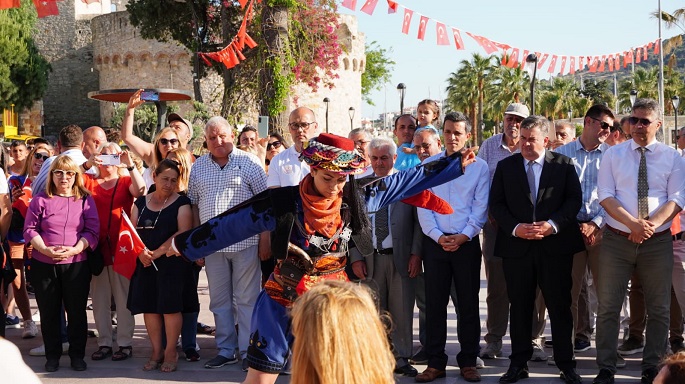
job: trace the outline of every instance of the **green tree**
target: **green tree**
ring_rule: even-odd
[[[39,53],[31,36],[35,32],[36,12],[33,3],[29,0],[22,0],[20,8],[13,8],[0,11],[0,63],[0,108],[8,108],[13,104],[17,111],[31,107],[36,100],[41,99],[47,88],[48,74],[50,70],[49,64]]]
[[[569,110],[573,109],[574,102],[579,96],[578,91],[570,78],[554,78],[550,85],[545,85],[541,87],[540,114],[544,115],[553,120],[563,118]]]
[[[646,68],[640,67],[636,68],[632,76],[621,81],[618,88],[619,109],[630,109],[632,106],[630,100],[630,93],[634,88],[638,93],[638,98],[650,98],[658,100],[658,88],[659,68],[655,66]]]
[[[392,52],[392,48],[386,49],[378,46],[377,42],[373,41],[365,46],[366,59],[365,70],[361,77],[362,91],[362,97],[365,102],[370,105],[375,105],[370,97],[370,93],[374,90],[379,90],[383,85],[391,80],[390,74],[396,63],[387,56]]]
[[[508,105],[514,102],[529,105],[529,92],[530,78],[527,72],[518,66],[514,68],[509,68],[498,63],[493,72],[491,78],[493,79],[486,87],[485,93],[488,97],[484,112],[487,120],[489,119],[498,123],[502,121],[503,113]]]
[[[594,104],[603,104],[605,103],[613,108],[613,104],[614,100],[612,88],[614,86],[607,80],[599,80],[585,79],[584,81],[583,90],[579,90],[580,94],[592,100]]]

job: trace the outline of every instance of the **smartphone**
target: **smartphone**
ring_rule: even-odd
[[[159,93],[154,91],[144,91],[142,92],[141,93],[141,99],[145,101],[159,101]]]
[[[102,161],[102,165],[117,165],[121,164],[120,159],[120,155],[118,154],[106,154],[102,155],[99,155],[99,157]]]
[[[258,123],[258,133],[260,138],[268,138],[269,124],[269,117],[267,116],[259,116]]]

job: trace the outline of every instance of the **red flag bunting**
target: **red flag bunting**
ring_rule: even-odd
[[[581,71],[584,67],[585,66],[584,62],[584,58],[581,56],[579,56],[578,59],[578,71]]]
[[[538,63],[537,70],[541,70],[547,59],[549,55],[550,54],[544,53],[541,57],[538,53],[537,55],[538,59]]]
[[[244,8],[247,3],[248,0],[238,0],[241,6],[241,8]]]
[[[521,61],[520,59],[520,63],[519,67],[522,69],[524,68],[526,61],[527,58],[529,54],[529,52],[528,50],[524,50],[522,57]]]
[[[561,59],[561,67],[559,72],[562,76],[564,73],[565,69],[567,60],[567,56],[562,56]]]
[[[648,50],[647,46],[643,46],[643,60],[648,60]]]
[[[21,0],[0,0],[0,9],[18,8],[21,6],[20,1]]]
[[[609,56],[607,61],[610,73],[614,71],[614,63],[613,56]]]
[[[388,14],[392,14],[397,12],[397,10],[398,4],[395,2],[391,0],[387,0],[388,6]]]
[[[407,34],[408,34],[411,21],[413,15],[413,11],[407,8],[405,8],[403,23],[402,28],[402,33]]]
[[[654,55],[658,55],[660,51],[660,39],[657,39],[655,43],[654,52],[653,50]]]
[[[548,73],[552,74],[556,73],[555,70],[557,59],[557,55],[553,55],[551,60],[550,65],[548,69]]]
[[[420,22],[418,32],[417,39],[424,40],[425,36],[426,29],[427,27],[428,17],[422,15],[420,19]]]
[[[519,48],[514,48],[509,56],[509,60],[506,66],[510,68],[514,68],[519,65],[519,61],[518,63],[520,51],[519,53]],[[525,61],[525,60],[526,59],[522,60]]]
[[[599,64],[599,59],[598,57],[594,57],[589,65],[589,72],[591,72],[592,73],[597,71],[597,68]]]
[[[356,0],[343,0],[341,5],[349,9],[354,10],[356,9]]]
[[[620,53],[619,55],[618,53],[614,55],[614,66],[615,70],[619,70],[620,68]]]
[[[601,58],[600,64],[598,70],[599,72],[603,72],[605,71],[606,55],[603,55]]]
[[[570,65],[569,72],[570,74],[574,74],[575,72],[575,58],[576,60],[575,56],[571,56],[570,58],[569,67]]]
[[[125,212],[122,211],[122,217],[118,240],[113,265],[113,270],[126,278],[130,279],[134,272],[136,267],[136,262],[137,256],[146,248]]]
[[[449,39],[446,33],[446,29],[445,24],[444,24],[440,22],[436,22],[437,45],[448,45],[450,44]]]
[[[467,35],[468,35],[472,38],[484,49],[487,54],[491,54],[497,51],[497,48],[494,43],[490,40],[484,37],[472,34],[466,31]]]
[[[373,13],[378,2],[378,0],[367,0],[363,6],[362,5],[361,11],[368,14],[369,15],[373,15]]]
[[[58,7],[56,1],[52,0],[33,0],[39,18],[43,18],[52,15],[59,15]]]
[[[640,48],[638,47],[635,52],[634,57],[635,63],[640,63],[642,55],[641,56]]]
[[[458,29],[453,27],[452,30],[455,43],[457,51],[458,50],[464,50],[465,48],[462,38]]]

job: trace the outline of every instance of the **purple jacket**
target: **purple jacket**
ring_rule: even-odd
[[[24,229],[24,237],[27,243],[39,234],[47,246],[61,245],[74,247],[81,237],[87,240],[92,250],[97,246],[100,225],[97,210],[93,198],[89,195],[85,200],[56,196],[48,197],[44,191],[34,196],[27,211]],[[59,262],[33,249],[32,257],[41,262],[49,264],[66,264],[85,261],[87,257],[85,251],[79,254]]]

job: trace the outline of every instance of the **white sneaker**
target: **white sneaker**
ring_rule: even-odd
[[[43,344],[38,347],[34,348],[29,351],[29,355],[32,356],[45,356],[45,345]],[[62,354],[68,354],[69,350],[69,342],[66,342],[62,343]]]
[[[38,329],[34,321],[30,320],[26,321],[24,321],[24,331],[22,334],[22,338],[24,339],[33,338],[37,335],[38,331]]]

